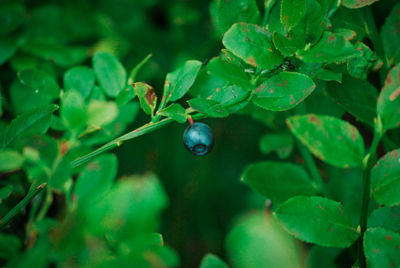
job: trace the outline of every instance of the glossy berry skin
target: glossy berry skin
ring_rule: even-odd
[[[197,156],[201,156],[205,155],[210,152],[213,146],[214,142],[214,136],[210,127],[203,123],[197,122],[190,125],[184,132],[183,137],[183,141],[186,148],[193,154]]]

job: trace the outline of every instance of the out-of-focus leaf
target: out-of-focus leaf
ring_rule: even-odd
[[[242,175],[242,181],[250,186],[255,191],[263,195],[267,198],[279,204],[294,196],[300,195],[305,196],[311,196],[316,194],[316,188],[306,172],[302,167],[291,163],[268,161],[250,165],[244,172]]]
[[[400,9],[400,3],[398,3],[392,8],[390,13],[381,29],[381,37],[383,46],[385,53],[386,58],[389,65],[396,64],[400,62],[400,49],[398,44],[400,43],[400,15],[399,17]]]
[[[291,135],[287,133],[275,133],[271,134],[267,134],[263,136],[260,140],[259,144],[261,152],[265,154],[269,154],[273,151],[275,151],[279,157],[279,158],[284,159],[288,157],[291,153],[293,149],[294,143],[294,141]]]
[[[314,245],[309,252],[307,260],[307,267],[310,268],[318,268],[322,266],[325,268],[339,268],[339,266],[335,264],[335,259],[339,256],[341,249],[335,248],[322,247],[320,246]]]
[[[88,119],[87,122],[89,126],[98,127],[104,126],[105,125],[113,121],[118,115],[118,109],[117,105],[113,102],[93,101],[91,101],[87,109],[87,115]]]
[[[24,157],[16,151],[8,150],[3,150],[5,151],[0,151],[0,172],[6,172],[13,171],[19,169],[24,161]]]
[[[298,248],[293,238],[288,235],[279,225],[271,215],[261,211],[256,213],[245,215],[237,220],[227,236],[226,245],[228,256],[233,266],[239,268],[279,267],[290,267],[297,268],[301,267],[301,260],[299,254]]]
[[[228,268],[228,264],[227,266],[218,256],[209,253],[205,255],[201,261],[199,268]]]
[[[60,115],[63,120],[70,129],[71,130],[76,130],[82,127],[86,124],[87,118],[85,105],[83,97],[79,92],[72,88],[71,90],[64,94],[61,99]]]
[[[0,233],[0,258],[8,260],[11,259],[18,254],[18,252],[22,246],[22,243],[18,237],[13,235],[2,233]]]
[[[0,21],[2,26],[0,30],[0,36],[8,34],[12,32],[18,28],[21,25],[25,19],[25,10],[24,6],[20,3],[13,3],[9,4],[6,4],[1,7],[0,8]]]

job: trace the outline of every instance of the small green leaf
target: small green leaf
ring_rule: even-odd
[[[274,111],[281,111],[290,109],[296,106],[312,93],[315,88],[315,85],[312,79],[306,75],[300,73],[290,72],[281,72],[278,74],[273,76],[261,84],[256,90],[252,100],[254,104],[266,109]]]
[[[205,255],[201,261],[199,268],[229,268],[219,257],[213,254],[208,253],[208,254]]]
[[[400,256],[399,252],[400,238],[400,234],[398,233],[381,228],[370,228],[365,231],[364,237],[364,252],[367,260],[367,264],[369,268],[392,267],[400,267]]]
[[[330,70],[328,69],[321,68],[317,70],[314,75],[315,78],[318,79],[326,81],[335,81],[341,83],[342,81],[342,73],[338,73]]]
[[[5,150],[4,151],[0,151],[0,172],[8,172],[13,171],[19,169],[24,161],[24,157],[19,153],[17,151]]]
[[[362,137],[356,128],[343,120],[328,116],[321,116],[313,114],[308,114],[306,115],[292,116],[287,119],[287,124],[294,135],[304,144],[305,144],[312,153],[323,161],[335,166],[342,167],[354,167],[363,165],[364,151],[365,150]]]
[[[367,124],[373,127],[374,123],[374,119],[376,116],[376,104],[378,96],[378,92],[374,86],[367,81],[361,81],[357,79],[351,77],[347,75],[344,75],[341,84],[335,82],[327,83],[326,91],[333,100],[344,108],[350,113],[358,119]]]
[[[242,175],[242,181],[250,186],[255,191],[263,195],[267,198],[279,204],[294,196],[300,195],[311,196],[316,194],[316,190],[308,175],[302,167],[294,164],[282,162],[266,161],[250,165],[244,172]]]
[[[342,36],[344,35],[327,32],[324,32],[323,35],[317,44],[310,49],[309,50],[299,51],[299,58],[306,62],[325,63],[329,63],[342,62],[352,57],[360,54],[361,52],[355,49],[353,45]]]
[[[291,28],[297,25],[304,16],[305,16],[306,12],[306,0],[282,0],[281,5],[280,15],[280,19],[283,24],[290,29]]]
[[[168,103],[170,101],[175,101],[181,98],[188,92],[190,88],[193,84],[200,69],[202,64],[201,61],[189,60],[181,67],[166,75],[166,81],[165,79],[163,98],[165,98],[165,103]]]
[[[219,35],[221,35],[227,31],[234,23],[239,22],[253,23],[258,24],[260,21],[260,13],[255,0],[233,0],[229,1],[223,0],[214,0],[211,6],[211,15],[212,21]]]
[[[344,248],[350,247],[356,241],[360,234],[357,231],[346,212],[340,203],[321,197],[311,197],[297,196],[290,199],[280,206],[276,211],[276,216],[286,230],[297,238],[306,242],[313,243],[322,246]]]
[[[13,185],[10,184],[6,186],[0,188],[0,205],[2,201],[3,200],[9,197],[10,196],[14,189]]]
[[[150,114],[153,115],[157,102],[157,97],[153,88],[153,87],[145,83],[139,82],[133,84],[133,88],[137,95],[139,99],[140,105],[143,110],[146,114]]]
[[[11,99],[15,112],[19,114],[20,113],[25,112],[43,105],[52,103],[55,99],[59,98],[59,94],[60,90],[55,80],[51,76],[44,72],[39,70],[31,70],[27,69],[22,71],[18,75],[19,81],[14,82],[11,87]]]
[[[361,52],[361,54],[350,58],[347,63],[347,69],[350,75],[353,77],[364,80],[367,80],[368,73],[372,70],[376,70],[380,68],[382,64],[382,62],[372,50],[363,43],[360,42],[355,45],[356,49]]]
[[[244,215],[235,222],[226,239],[226,248],[229,259],[233,267],[238,268],[284,267],[301,267],[301,260],[298,248],[294,239],[282,229],[274,217],[264,211],[258,211],[254,213]]]
[[[77,66],[68,70],[64,75],[64,88],[67,92],[68,91],[72,89],[77,91],[85,98],[86,98],[90,95],[91,91],[94,86],[95,82],[95,76],[93,70],[85,66]]]
[[[126,88],[119,93],[115,101],[119,106],[126,104],[136,97],[136,93],[132,85],[128,85]]]
[[[57,105],[52,104],[42,107],[38,108],[22,114],[12,121],[5,131],[4,135],[4,139],[1,147],[4,148],[8,146],[12,142],[16,139],[36,134],[44,134],[48,129],[50,125],[51,120],[51,116],[54,111],[58,109]]]
[[[243,23],[236,23],[226,32],[223,38],[223,42],[224,46],[237,56],[247,63],[253,66],[261,69],[270,70],[276,68],[282,63],[283,59],[282,55],[274,47],[272,43],[270,34],[263,28],[256,25]]]
[[[392,65],[392,64],[396,64],[400,62],[400,48],[398,44],[400,43],[400,18],[399,14],[400,10],[400,3],[398,3],[392,7],[391,6],[391,11],[389,15],[386,19],[381,29],[381,38],[383,46],[385,52],[385,56],[389,65],[388,67]]]
[[[380,117],[382,121],[382,125],[384,130],[395,128],[400,126],[400,64],[398,64],[392,68],[386,78],[384,86],[380,93],[379,98],[378,96],[377,112]]]
[[[130,74],[128,78],[127,84],[130,85],[136,82],[136,76],[139,71],[148,61],[152,56],[152,54],[149,54],[140,62],[134,67],[130,73]]]
[[[86,124],[87,117],[85,105],[83,97],[79,92],[72,88],[71,90],[64,94],[61,99],[60,115],[62,119],[70,129],[78,129]]]
[[[127,76],[126,71],[122,64],[119,61],[119,60],[110,54],[105,52],[97,52],[93,57],[93,67],[98,81],[100,85],[104,90],[107,95],[111,97],[117,97],[120,91],[125,87],[126,83]]]
[[[185,110],[180,104],[174,103],[169,106],[159,111],[157,111],[157,114],[164,116],[169,117],[180,123],[182,123],[186,122],[187,118],[187,115]]]
[[[379,0],[343,0],[342,5],[348,8],[361,8],[365,6],[370,5]]]
[[[194,109],[210,117],[225,117],[229,115],[228,111],[220,104],[218,102],[206,99],[196,98],[188,101],[189,105]]]
[[[113,121],[118,115],[118,109],[117,105],[113,102],[96,101],[92,101],[89,105],[87,111],[87,117],[88,117],[87,121],[88,125],[90,125],[94,127],[101,127]]]
[[[371,194],[377,201],[380,204],[391,206],[400,204],[400,198],[399,194],[400,188],[400,149],[397,149],[388,153],[381,158],[374,167],[371,171]]]
[[[391,207],[381,207],[373,211],[370,215],[368,219],[368,228],[377,227],[381,227],[385,229],[397,232],[400,232],[400,206],[395,206]]]
[[[75,185],[74,192],[77,196],[79,205],[86,205],[90,202],[101,199],[101,198],[111,186],[116,176],[117,172],[117,158],[112,154],[103,154],[93,161],[88,164],[85,168],[82,173],[78,178]]]
[[[290,56],[294,54],[298,49],[298,47],[295,41],[296,40],[289,39],[285,37],[281,34],[277,32],[276,31],[273,35],[273,42],[276,48],[285,56]]]
[[[291,153],[293,149],[294,143],[294,139],[293,141],[292,135],[285,133],[275,133],[271,134],[267,134],[265,135],[260,139],[259,146],[262,153],[267,155],[274,151],[276,152],[279,157],[279,158],[284,159],[288,157]]]

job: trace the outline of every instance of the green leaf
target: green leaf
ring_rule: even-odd
[[[97,127],[101,127],[113,121],[118,115],[118,109],[117,105],[113,102],[96,101],[92,101],[89,105],[87,111],[87,117],[88,117],[87,121],[88,125],[90,125],[97,128]]]
[[[16,236],[10,234],[0,233],[0,258],[4,260],[4,259],[8,260],[18,255],[19,251],[22,247],[22,243],[20,239]]]
[[[297,25],[304,16],[305,16],[306,12],[306,0],[282,0],[281,5],[280,15],[280,19],[283,24],[290,29],[291,28]]]
[[[153,115],[157,102],[157,97],[153,87],[145,83],[139,82],[133,84],[133,88],[137,95],[139,99],[140,105],[143,110],[146,114],[149,114]]]
[[[19,3],[10,3],[12,4],[7,4],[3,5],[0,9],[0,21],[2,26],[0,30],[0,35],[5,35],[10,33],[14,31],[22,24],[25,19],[25,9],[23,5]]]
[[[208,253],[208,254],[205,255],[201,261],[199,268],[229,268],[219,257],[213,254]]]
[[[88,164],[78,178],[75,185],[74,192],[77,197],[79,206],[84,205],[88,205],[89,202],[93,202],[102,198],[102,197],[107,191],[111,186],[116,176],[117,172],[117,158],[112,154],[103,154],[93,161]]]
[[[86,98],[90,95],[91,91],[94,86],[95,82],[95,76],[93,70],[85,66],[77,66],[68,70],[64,75],[64,89],[67,91],[71,90],[75,90],[79,92],[84,98]]]
[[[65,185],[72,176],[72,169],[71,158],[70,160],[68,156],[66,157],[61,158],[63,159],[57,159],[55,162],[55,167],[53,168],[52,173],[48,181],[49,181],[49,186],[54,189],[61,190],[59,191],[65,192],[67,189],[66,185]]]
[[[265,135],[260,139],[259,146],[262,153],[267,155],[274,151],[275,152],[276,152],[279,158],[284,159],[288,157],[291,153],[293,149],[294,143],[294,141],[291,135],[286,133],[273,133],[271,134],[267,134]]]
[[[285,37],[281,34],[277,32],[274,32],[273,35],[273,42],[276,48],[285,56],[290,56],[294,54],[298,49],[298,47],[295,40],[289,39]]]
[[[381,119],[383,128],[385,130],[398,127],[400,126],[400,64],[398,64],[394,67],[393,67],[386,78],[384,86],[380,93],[379,98],[378,96],[377,112]]]
[[[157,111],[157,114],[171,118],[180,123],[182,123],[186,122],[187,118],[187,115],[185,110],[180,104],[174,103],[169,106],[159,111]]]
[[[323,246],[332,247],[345,248],[349,247],[356,241],[360,234],[357,231],[346,212],[340,203],[321,197],[311,197],[297,196],[290,199],[280,206],[276,211],[276,216],[286,230],[297,238],[306,242],[313,243]]]
[[[400,198],[399,194],[400,188],[400,149],[397,149],[388,153],[381,158],[374,167],[371,171],[371,194],[377,201],[380,204],[391,206],[400,204]]]
[[[385,229],[397,232],[400,232],[400,206],[395,206],[391,207],[381,207],[373,211],[370,215],[368,219],[368,228],[377,227],[381,227]]]
[[[400,238],[400,234],[392,231],[386,230],[382,228],[370,228],[365,231],[364,237],[364,252],[367,260],[367,264],[369,268],[388,267],[400,267],[400,256],[399,252]]]
[[[281,111],[290,109],[296,106],[312,93],[315,88],[315,85],[312,79],[306,75],[300,73],[290,72],[281,72],[278,74],[273,76],[261,84],[256,90],[252,100],[254,104],[266,109],[274,111]]]
[[[370,5],[379,0],[343,0],[342,5],[348,8],[361,8],[365,6]]]
[[[126,104],[136,97],[136,93],[134,90],[133,85],[128,85],[126,88],[119,93],[115,101],[119,106]]]
[[[126,83],[127,76],[126,71],[122,64],[119,61],[119,60],[110,54],[105,52],[96,52],[93,58],[93,66],[96,77],[100,85],[104,90],[107,96],[112,97],[117,97],[120,91],[125,87]]]
[[[85,105],[83,97],[79,92],[72,88],[71,90],[64,94],[61,99],[60,115],[62,119],[70,129],[78,129],[84,126],[86,123],[87,118]]]
[[[188,101],[189,105],[194,109],[210,117],[225,117],[229,115],[228,111],[220,104],[218,102],[207,99],[196,98]]]
[[[344,108],[350,113],[358,119],[367,124],[373,127],[374,123],[374,119],[376,116],[376,104],[378,96],[378,92],[374,86],[367,81],[362,81],[353,78],[347,75],[344,75],[341,84],[333,82],[327,84],[326,91],[333,100]]]
[[[263,211],[257,211],[257,212],[245,215],[236,220],[226,239],[226,248],[229,259],[233,267],[240,268],[280,267],[301,267],[301,260],[298,248],[294,239],[281,228],[275,218]]]
[[[372,70],[376,70],[380,68],[382,64],[382,62],[372,50],[364,44],[360,42],[355,45],[355,48],[361,52],[361,54],[357,56],[350,58],[347,63],[347,70],[351,76],[359,79],[366,80],[368,73]]]
[[[227,31],[234,23],[239,22],[253,23],[258,24],[260,21],[260,13],[255,0],[233,0],[229,1],[225,0],[214,0],[211,5],[211,18],[214,25],[216,29],[217,33],[221,35]]]
[[[3,200],[9,197],[10,196],[14,189],[13,185],[10,184],[6,186],[0,188],[0,205],[2,201]]]
[[[24,157],[19,153],[17,151],[5,150],[4,151],[0,151],[0,172],[8,172],[13,171],[19,169],[24,161]]]
[[[398,44],[400,43],[400,18],[399,14],[400,10],[400,3],[398,3],[392,7],[391,6],[391,11],[381,29],[381,38],[386,58],[389,65],[388,67],[392,65],[392,64],[396,64],[400,62],[400,49]]]
[[[16,113],[20,113],[25,112],[43,105],[52,103],[55,99],[59,98],[59,94],[60,90],[57,84],[53,78],[45,72],[37,70],[24,70],[18,73],[19,82],[15,81],[12,85],[10,94],[14,109]]]
[[[341,251],[341,249],[336,248],[320,247],[322,246],[313,245],[310,250],[308,254],[307,261],[307,266],[305,267],[312,268],[318,268],[322,267],[327,268],[339,268],[339,266],[335,264],[335,260],[339,255]]]
[[[323,161],[335,166],[342,167],[354,167],[363,165],[364,151],[365,150],[362,137],[356,128],[350,124],[342,120],[328,116],[321,116],[313,114],[306,114],[308,115],[293,116],[288,118],[286,122],[293,134],[304,144],[305,144],[312,153]]]
[[[325,63],[337,63],[342,62],[352,57],[360,54],[361,52],[355,49],[353,45],[342,36],[344,35],[328,32],[324,32],[323,35],[317,44],[308,50],[299,51],[299,58],[306,62]]]
[[[253,66],[261,69],[270,70],[279,66],[282,62],[283,58],[279,51],[276,50],[272,44],[270,34],[263,28],[256,25],[243,23],[236,23],[226,32],[223,38],[223,45],[235,55],[243,60],[247,63]]]
[[[317,79],[323,80],[326,81],[335,81],[341,83],[342,81],[342,73],[338,73],[330,70],[329,69],[319,68],[315,73],[314,77]]]
[[[129,77],[128,78],[127,84],[130,85],[136,82],[136,76],[137,74],[140,70],[148,61],[152,56],[152,54],[148,54],[145,58],[134,67],[130,73]]]
[[[48,129],[50,125],[51,120],[51,116],[54,111],[58,109],[57,105],[52,104],[32,110],[28,112],[22,114],[12,121],[5,131],[4,135],[4,139],[1,147],[4,148],[8,146],[12,142],[16,139],[37,134],[44,134]]]
[[[164,86],[163,98],[165,98],[165,103],[168,103],[170,101],[175,101],[181,98],[188,92],[190,88],[193,84],[200,69],[202,64],[201,61],[189,60],[181,67],[177,69],[172,72],[167,74]]]
[[[255,191],[263,195],[274,203],[278,203],[279,204],[294,196],[300,195],[311,196],[316,194],[316,189],[308,175],[301,166],[283,162],[266,161],[250,165],[244,172],[242,175],[242,181],[247,184]]]

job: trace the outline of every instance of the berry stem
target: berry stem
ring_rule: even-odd
[[[187,117],[190,124],[191,125],[195,124],[194,123],[193,119],[189,114],[188,117]]]

